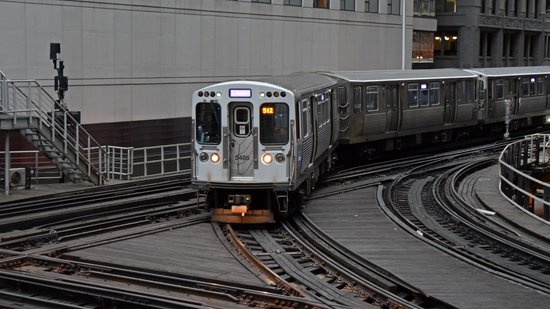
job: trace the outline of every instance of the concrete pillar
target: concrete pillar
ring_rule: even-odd
[[[493,33],[493,38],[491,44],[492,44],[491,53],[492,62],[495,66],[499,67],[503,66],[503,57],[502,57],[504,49],[504,34],[503,29],[498,29],[497,31]]]

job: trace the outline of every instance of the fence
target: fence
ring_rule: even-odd
[[[174,174],[191,174],[191,167],[190,158],[191,150],[191,143],[176,144],[137,148],[129,147],[107,146],[102,146],[108,155],[108,179],[127,180]],[[13,168],[31,167],[36,171],[31,179],[35,182],[47,180],[57,180],[61,179],[62,175],[51,162],[49,162],[38,150],[30,150],[28,151],[10,151],[11,164]],[[5,151],[0,151],[0,167],[3,163]]]
[[[550,166],[548,165],[550,154],[550,135],[542,134],[536,134],[527,137],[523,140],[509,144],[502,152],[499,159],[500,169],[500,186],[501,192],[511,203],[532,213],[539,209],[540,214],[545,220],[550,220],[550,184],[546,181],[550,180]]]

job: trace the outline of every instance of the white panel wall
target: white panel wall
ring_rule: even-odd
[[[54,0],[10,1],[0,0],[0,69],[11,78],[37,79],[43,84],[50,86],[55,72],[49,57],[49,42],[61,42],[70,87],[66,97],[69,108],[83,112],[82,117],[84,123],[127,121],[190,116],[191,92],[209,83],[233,79],[242,79],[300,71],[388,69],[401,67],[401,16],[338,11],[336,0],[331,10],[308,7],[293,7],[276,4],[260,4],[247,1],[208,0],[111,0],[72,2]],[[410,55],[412,20],[411,16],[407,20],[407,53]],[[303,3],[311,6],[312,0]],[[412,4],[406,9],[412,12]]]

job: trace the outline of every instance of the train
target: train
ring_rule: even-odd
[[[314,188],[319,178],[334,166],[338,149],[347,149],[341,155],[367,156],[429,144],[449,142],[502,131],[506,120],[510,130],[531,126],[546,126],[550,121],[550,66],[526,67],[451,69],[302,72],[256,79],[228,81],[207,86],[195,91],[192,98],[192,186],[197,190],[199,200],[212,210],[212,220],[225,223],[256,224],[273,223],[299,209],[304,199]]]

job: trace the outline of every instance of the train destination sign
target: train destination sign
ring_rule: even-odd
[[[252,93],[251,89],[229,89],[229,97],[232,98],[250,98],[252,97]]]

